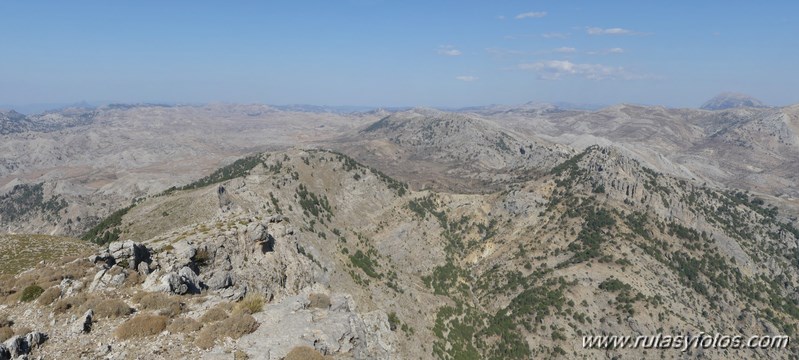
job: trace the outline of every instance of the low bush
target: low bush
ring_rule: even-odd
[[[224,337],[228,337],[233,339],[237,339],[244,335],[254,332],[260,324],[250,315],[246,314],[236,314],[224,320],[207,325],[201,330],[195,342],[197,346],[203,349],[212,348],[216,340]]]
[[[330,298],[327,294],[321,293],[310,293],[309,296],[309,306],[312,308],[325,309],[329,309],[331,304]]]
[[[190,318],[184,317],[180,317],[173,320],[166,329],[171,333],[184,333],[184,334],[196,332],[202,328],[202,324],[196,320]]]
[[[20,298],[20,301],[25,302],[30,302],[37,299],[44,291],[44,289],[37,285],[30,285],[24,289]]]
[[[314,349],[308,346],[297,346],[292,349],[286,356],[283,360],[324,360],[324,356],[320,353]]]
[[[160,314],[171,318],[181,314],[185,309],[185,304],[181,302],[179,298],[175,296],[168,295],[164,293],[137,293],[138,301],[142,310],[156,311]]]
[[[220,321],[228,318],[228,313],[222,308],[217,306],[208,310],[201,316],[200,321],[201,322],[206,324]]]
[[[61,314],[73,309],[77,309],[83,305],[87,301],[88,297],[84,294],[80,294],[67,298],[63,298],[55,302],[53,309],[54,314]]]
[[[146,314],[140,314],[126,321],[117,327],[114,333],[115,337],[121,340],[133,338],[139,338],[157,335],[166,329],[168,318],[162,315]]]
[[[109,299],[105,300],[102,300],[97,303],[91,308],[94,312],[94,316],[98,318],[115,318],[129,315],[134,311],[124,301],[117,299]]]
[[[38,303],[43,306],[46,306],[51,304],[61,296],[61,289],[56,286],[46,289],[38,298]]]
[[[9,327],[0,327],[0,343],[2,343],[13,336],[14,336],[14,331]]]
[[[236,303],[234,308],[234,312],[239,313],[253,314],[262,311],[265,300],[264,296],[259,294],[247,294],[240,302]]]

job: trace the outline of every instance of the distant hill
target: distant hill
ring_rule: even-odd
[[[700,108],[704,110],[721,110],[735,108],[743,108],[747,107],[760,108],[768,107],[759,100],[748,95],[737,93],[728,93],[730,92],[720,94],[704,103]]]

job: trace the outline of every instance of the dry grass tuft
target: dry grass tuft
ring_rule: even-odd
[[[221,307],[217,306],[208,310],[204,313],[200,319],[200,322],[205,323],[211,323],[220,321],[228,318],[228,313]]]
[[[236,303],[234,309],[234,313],[238,313],[253,314],[262,311],[263,307],[265,303],[265,299],[263,295],[257,294],[247,294],[240,302]]]
[[[133,338],[139,338],[157,335],[166,329],[168,318],[162,315],[146,314],[140,314],[126,321],[117,327],[114,334],[117,339],[123,340]]]
[[[0,327],[0,343],[4,342],[8,339],[14,336],[14,331],[9,327]]]
[[[81,293],[74,296],[66,298],[63,298],[55,302],[53,309],[54,314],[60,314],[65,313],[70,310],[75,310],[82,306],[88,299],[88,295]]]
[[[194,319],[185,317],[180,317],[172,321],[166,329],[171,333],[182,333],[186,334],[191,333],[198,331],[202,328],[202,324]]]
[[[38,299],[38,303],[43,306],[46,306],[51,304],[61,296],[61,290],[58,286],[54,286],[47,289],[40,295]]]
[[[134,311],[124,301],[116,299],[111,299],[109,300],[104,300],[97,304],[94,310],[97,317],[104,318],[113,318],[130,315]]]
[[[179,297],[162,293],[137,293],[134,299],[140,304],[142,310],[157,311],[161,315],[167,316],[171,318],[181,314],[185,309],[185,304],[181,302]]]
[[[326,294],[322,293],[310,293],[309,296],[309,302],[310,302],[309,306],[313,308],[324,309],[329,309],[331,305],[330,297]]]
[[[254,332],[260,325],[251,315],[245,314],[236,314],[222,321],[207,325],[201,330],[195,342],[197,346],[203,349],[212,348],[216,340],[224,337],[228,337],[233,339],[237,339],[244,335]]]
[[[292,349],[283,360],[323,360],[325,359],[323,355],[314,349],[308,346],[297,346]]]

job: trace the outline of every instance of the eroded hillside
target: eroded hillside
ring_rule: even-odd
[[[79,342],[108,344],[92,354],[123,354],[153,357],[196,356],[212,357],[239,350],[255,358],[279,358],[296,346],[308,346],[336,358],[366,358],[519,359],[557,357],[640,356],[641,352],[582,349],[580,336],[591,334],[719,333],[753,335],[797,333],[799,262],[796,224],[761,198],[655,172],[613,147],[591,147],[547,171],[489,194],[461,194],[411,190],[407,185],[338,153],[308,149],[264,154],[246,158],[195,183],[146,198],[116,213],[88,234],[95,241],[117,240],[97,256],[64,265],[83,286],[67,291],[61,278],[34,272],[5,280],[7,314],[35,313],[23,321],[52,336],[38,351],[44,354],[65,353],[71,347],[59,333],[72,324],[67,314],[81,315],[92,303],[59,314],[51,304],[16,302],[25,286],[36,283],[44,289],[59,283],[59,302],[79,295],[119,298],[140,315],[125,314],[98,320],[100,330],[78,336]],[[179,312],[162,314],[165,331],[131,337],[106,335],[134,317],[152,312],[141,301],[142,293],[166,294],[185,308]],[[230,306],[220,318],[249,315],[259,326],[209,339],[209,332],[222,329],[201,319],[217,306]],[[793,347],[786,350],[706,350],[707,358],[789,358],[798,355]],[[233,311],[247,296],[263,299],[264,307],[247,313]],[[671,358],[700,356],[696,351],[663,350],[652,356]],[[199,322],[181,331],[171,325]],[[54,315],[56,322],[38,321]],[[165,345],[180,340],[180,348]]]

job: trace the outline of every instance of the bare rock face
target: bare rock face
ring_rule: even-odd
[[[390,330],[387,315],[382,311],[376,311],[361,315],[353,311],[355,306],[350,307],[344,304],[353,302],[351,296],[342,294],[334,294],[330,297],[337,300],[337,305],[330,309],[309,308],[307,295],[303,295],[288,297],[277,303],[268,305],[264,312],[256,315],[256,319],[262,324],[257,331],[242,338],[239,344],[248,354],[253,359],[275,360],[282,359],[296,346],[305,345],[311,347],[325,355],[361,359],[390,359],[397,355],[397,341],[395,333]],[[281,329],[276,333],[273,329]]]
[[[150,261],[150,251],[144,246],[129,240],[122,242],[114,242],[109,244],[108,251],[114,259],[116,263],[120,264],[120,266],[136,270],[141,263],[146,263]]]
[[[731,93],[722,93],[704,103],[700,108],[704,110],[722,110],[734,108],[740,108],[749,107],[758,108],[767,107],[761,101],[745,94]]]

